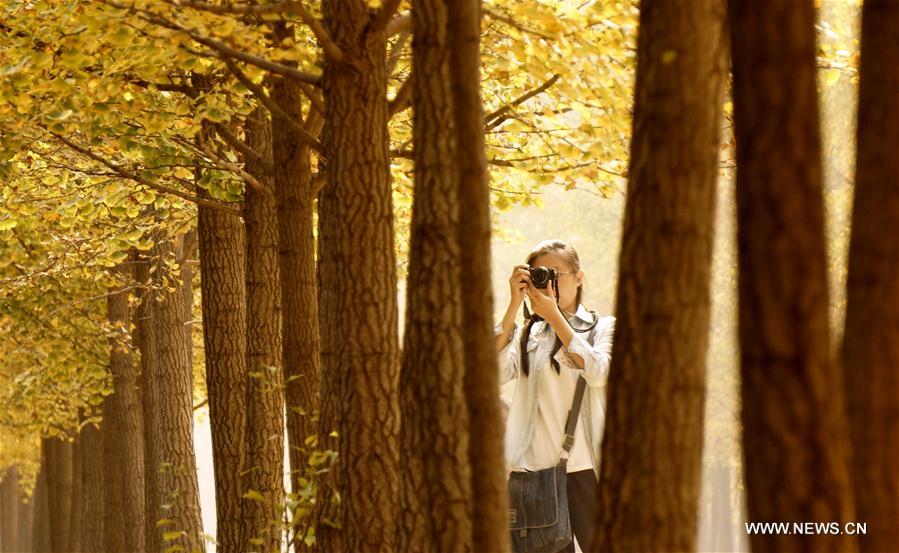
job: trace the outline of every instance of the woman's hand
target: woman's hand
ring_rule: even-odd
[[[510,290],[510,307],[516,309],[520,306],[523,300],[525,290],[530,282],[530,273],[528,269],[528,265],[516,265],[509,280]]]
[[[530,301],[531,311],[545,320],[550,321],[557,315],[561,315],[557,302],[552,280],[548,281],[546,290],[546,294],[536,287],[528,280],[527,286],[525,292],[526,295]]]

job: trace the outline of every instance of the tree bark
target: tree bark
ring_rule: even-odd
[[[204,347],[214,468],[217,521],[216,539],[223,552],[240,551],[242,475],[246,450],[246,308],[246,246],[244,225],[240,219],[224,212],[200,205],[198,209],[198,223]]]
[[[373,23],[368,3],[362,0],[328,0],[322,4],[326,28],[343,53],[343,61],[326,60],[322,82],[326,109],[323,144],[327,166],[327,183],[319,198],[319,253],[322,391],[320,433],[323,445],[333,429],[338,431],[338,462],[325,486],[320,485],[319,506],[330,510],[319,522],[315,534],[321,551],[395,551],[396,543],[399,456],[398,443],[400,417],[398,393],[399,359],[393,217],[389,170],[386,85],[386,32]],[[334,505],[329,485],[337,485],[341,503]],[[337,531],[329,521],[341,526]]]
[[[312,183],[310,149],[297,135],[295,131],[274,116],[272,122],[272,138],[275,173],[274,178],[277,205],[282,309],[283,360],[292,491],[296,494],[300,487],[298,478],[304,475],[308,462],[304,440],[318,431],[312,415],[319,405],[320,373],[320,344],[315,263],[315,244],[313,230],[313,217],[315,194]],[[296,123],[302,123],[301,103],[302,95],[297,83],[288,78],[276,78],[272,88],[272,98]],[[281,24],[276,27],[275,37],[278,41],[294,34],[293,27]],[[316,129],[308,129],[313,136]]]
[[[110,404],[115,410],[111,412],[112,419],[105,419],[113,424],[115,436],[113,449],[108,457],[107,472],[114,470],[120,471],[112,482],[118,482],[118,489],[106,488],[107,499],[114,493],[116,497],[115,502],[106,503],[112,507],[122,506],[118,513],[107,513],[115,522],[115,540],[122,539],[126,551],[143,551],[145,547],[144,533],[135,530],[130,526],[145,519],[143,417],[139,386],[140,370],[132,352],[133,339],[130,339],[131,311],[129,304],[131,293],[125,290],[120,290],[110,294],[107,301],[111,321],[120,335],[119,340],[110,342],[112,349],[110,363],[114,389],[112,397],[117,398]],[[121,273],[127,280],[123,286],[133,285],[134,264],[125,266]],[[120,542],[116,541],[108,544],[117,547]],[[108,537],[111,529],[107,528]]]
[[[41,458],[40,467],[33,495],[33,500],[35,505],[32,523],[32,545],[34,553],[50,553],[51,547],[49,532],[50,528],[49,516],[50,518],[48,499],[47,480],[46,445],[47,438],[41,438]],[[99,551],[103,551],[103,538],[101,534]]]
[[[724,83],[727,72],[724,1],[698,0],[685,3],[645,0],[641,3],[632,143],[617,295],[615,339],[607,388],[610,392],[605,435],[601,451],[599,504],[592,551],[695,551],[698,521],[710,307],[710,281]]]
[[[21,514],[19,506],[22,497],[19,482],[18,468],[15,464],[6,469],[0,478],[0,553],[13,553],[17,550],[21,538],[19,534],[20,526],[19,518]]]
[[[453,128],[453,107],[449,65],[448,6],[441,0],[419,0],[413,8],[413,138],[415,157],[415,189],[411,227],[406,324],[400,382],[401,425],[400,442],[400,525],[397,544],[400,551],[472,551],[472,521],[473,503],[468,455],[469,429],[464,384],[465,368],[462,331],[458,230],[459,209],[455,139]]]
[[[124,484],[126,460],[124,456],[132,454],[125,446],[126,425],[130,428],[130,421],[126,422],[124,403],[130,383],[129,375],[133,370],[133,360],[126,337],[129,320],[128,292],[123,290],[124,284],[110,291],[107,297],[108,320],[111,328],[109,340],[110,353],[109,370],[112,387],[111,393],[103,399],[101,431],[103,443],[104,467],[104,546],[107,551],[126,551],[126,521],[125,516],[126,502]],[[118,267],[114,273],[125,275],[124,267]]]
[[[843,341],[843,359],[854,460],[855,489],[857,520],[868,523],[868,533],[859,536],[859,549],[865,551],[899,551],[899,475],[895,469],[899,462],[899,340],[899,160],[896,155],[899,150],[899,65],[899,3],[892,0],[867,0],[862,7],[861,64],[859,94],[856,183],[849,256],[846,326]]]
[[[158,527],[157,532],[184,532],[179,538],[165,541],[167,547],[178,545],[188,551],[205,550],[200,514],[199,495],[193,439],[193,373],[190,339],[184,327],[191,316],[189,307],[184,300],[184,287],[190,287],[190,271],[184,268],[174,273],[167,273],[166,259],[180,258],[183,236],[174,244],[161,235],[153,247],[156,285],[160,287],[153,311],[155,321],[157,368],[156,376],[159,466],[157,472],[157,485],[162,517],[172,522]]]
[[[854,521],[853,492],[848,468],[849,442],[841,372],[831,358],[827,311],[828,304],[819,127],[816,88],[814,9],[812,0],[770,0],[763,3],[731,1],[729,9],[733,58],[737,183],[739,278],[739,327],[743,406],[742,413],[748,518],[750,522],[787,521],[811,522]],[[802,550],[852,552],[856,547],[855,536],[827,534],[758,534],[749,536],[753,551]]]
[[[72,550],[70,528],[70,520],[72,505],[73,472],[72,443],[58,437],[47,440],[47,491],[49,504],[52,508],[52,513],[49,519],[49,531],[52,553],[64,553]]]
[[[102,447],[103,439],[101,430],[94,423],[90,423],[82,429],[80,436],[82,441],[81,452],[82,457],[81,470],[81,475],[83,494],[83,511],[82,515],[83,525],[81,532],[81,546],[79,551],[83,553],[104,553],[106,550],[104,546],[104,523],[105,515],[104,496],[104,457]],[[39,515],[39,504],[36,500],[34,515],[36,521]]]
[[[503,446],[504,426],[501,416],[497,362],[493,337],[493,307],[491,267],[491,224],[487,166],[484,142],[484,117],[480,94],[480,45],[481,23],[480,2],[476,0],[448,0],[452,77],[452,92],[458,164],[457,195],[459,202],[458,238],[460,249],[457,265],[465,268],[467,285],[462,287],[462,330],[465,370],[464,387],[470,421],[476,421],[477,427],[471,426],[469,452],[474,502],[472,543],[474,551],[508,551],[510,546],[507,519],[507,494]]]
[[[148,553],[162,553],[165,547],[157,522],[163,519],[158,483],[160,466],[158,406],[157,371],[157,331],[155,321],[155,293],[152,289],[153,283],[150,273],[152,261],[150,257],[141,255],[135,265],[135,280],[137,284],[139,301],[135,317],[135,345],[140,353],[140,375],[139,382],[141,397],[144,449],[144,506],[145,518],[143,522],[144,543]],[[154,239],[159,238],[154,233]]]
[[[261,494],[262,498],[245,497],[243,503],[243,550],[256,549],[267,553],[280,550],[281,536],[280,522],[283,500],[284,412],[281,325],[277,208],[271,188],[271,179],[253,162],[247,161],[247,171],[268,187],[269,191],[260,191],[248,184],[245,193],[245,218],[247,245],[246,283],[247,299],[247,362],[248,376],[245,404],[247,409],[245,476],[243,492]],[[248,117],[246,133],[248,144],[267,159],[272,159],[271,127],[258,109]],[[256,546],[252,540],[261,540]]]
[[[71,551],[81,551],[80,546],[82,539],[82,521],[84,497],[83,488],[83,470],[82,466],[83,460],[83,436],[79,433],[75,437],[72,447],[72,484],[71,507],[69,511],[69,542]],[[79,412],[78,420],[80,424],[83,420],[83,413]],[[27,550],[24,546],[22,550]]]

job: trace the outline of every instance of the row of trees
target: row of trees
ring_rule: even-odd
[[[626,144],[626,79],[629,6],[576,11],[565,5],[529,10],[529,18],[514,4],[492,6],[483,33],[477,5],[438,2],[411,13],[395,1],[373,9],[364,2],[309,4],[290,2],[258,6],[153,1],[121,5],[115,2],[20,6],[2,26],[13,47],[5,50],[4,112],[11,116],[3,137],[6,212],[2,228],[30,259],[48,259],[51,266],[32,272],[11,268],[3,321],[23,338],[9,346],[13,363],[5,368],[4,465],[23,470],[26,490],[35,479],[34,537],[55,536],[55,544],[33,543],[36,550],[203,550],[191,429],[197,380],[209,404],[215,466],[218,546],[225,551],[278,550],[285,536],[299,548],[394,550],[403,539],[413,548],[502,549],[503,493],[495,371],[473,369],[433,375],[419,371],[421,359],[467,360],[476,367],[489,358],[489,273],[482,270],[476,297],[454,298],[439,326],[412,324],[402,382],[396,289],[408,224],[442,239],[441,265],[433,265],[434,243],[412,240],[409,282],[424,282],[460,255],[468,266],[489,267],[490,201],[500,207],[531,200],[529,188],[575,172],[612,191]],[[401,461],[427,467],[439,452],[422,446],[436,428],[449,428],[444,454],[473,460],[459,469],[470,481],[422,480],[420,471],[401,479],[400,450],[422,459]],[[622,67],[597,103],[585,99],[593,84],[579,67],[601,56],[616,56]],[[400,388],[419,398],[436,393],[452,375],[452,393],[437,411],[421,411],[428,402],[400,403]],[[434,506],[462,525],[420,533],[414,520]],[[424,320],[431,304],[430,286],[410,294],[410,321]],[[482,114],[479,86],[480,35],[485,40],[485,103],[496,108]],[[416,332],[447,336],[452,346],[428,352]],[[420,222],[408,221],[413,161],[417,186],[433,192],[414,195]],[[485,139],[491,149],[490,164],[509,177],[487,189]],[[68,496],[67,514],[48,514],[47,493]],[[290,448],[291,494],[282,487],[284,436]],[[470,441],[467,420],[492,421],[493,429]],[[553,98],[539,111],[520,113],[519,106],[538,96]],[[44,435],[39,465],[27,445],[31,435]],[[66,533],[60,525],[72,517],[85,521],[79,534]],[[47,452],[61,444],[71,461],[52,462]],[[193,309],[197,256],[202,314]],[[464,500],[446,500],[441,487],[453,485]],[[609,120],[607,125],[576,119],[581,112]],[[434,147],[448,155],[431,172]],[[463,334],[461,317],[481,321]],[[409,505],[392,509],[401,490]],[[428,216],[428,203],[440,216],[438,226]],[[60,491],[58,474],[73,485]]]
[[[73,177],[82,191],[125,179],[142,186],[123,194],[107,189],[101,208],[69,198],[77,216],[93,217],[64,253],[16,229],[57,221],[13,204],[17,224],[5,225],[36,260],[49,257],[62,265],[42,271],[105,299],[72,319],[27,318],[17,291],[3,315],[42,328],[11,344],[21,363],[33,338],[52,339],[42,353],[41,375],[20,366],[8,369],[12,408],[4,412],[4,428],[43,431],[42,460],[32,510],[8,507],[28,463],[6,463],[4,537],[31,524],[36,550],[203,550],[190,428],[193,419],[192,253],[199,246],[203,352],[216,472],[217,542],[223,551],[278,550],[283,532],[299,549],[497,551],[508,549],[494,358],[490,345],[489,204],[487,166],[505,167],[526,162],[485,155],[485,133],[527,118],[512,118],[517,106],[556,84],[553,77],[486,115],[481,110],[478,4],[469,0],[417,1],[409,14],[397,3],[323,2],[320,19],[301,2],[265,5],[179,3],[199,18],[186,24],[171,4],[106,2],[78,18],[112,13],[128,24],[103,36],[113,45],[135,39],[154,52],[131,65],[124,57],[78,60],[64,45],[27,34],[22,18],[3,31],[19,39],[47,84],[16,83],[52,97],[53,90],[105,91],[126,76],[145,93],[130,95],[107,116],[37,109],[34,99],[14,102],[16,134],[4,136],[5,166],[25,194],[47,193],[47,182],[66,192]],[[895,477],[887,472],[898,457],[892,369],[897,246],[881,230],[895,225],[895,51],[890,42],[899,20],[896,3],[866,1],[863,18],[858,175],[849,275],[848,311],[841,363],[832,359],[827,317],[813,2],[773,1],[761,5],[707,0],[674,6],[670,2],[643,0],[629,177],[616,313],[618,319],[599,487],[601,506],[594,550],[695,550],[716,177],[729,35],[737,148],[740,338],[748,516],[753,521],[868,521],[870,534],[859,538],[862,549],[889,550],[899,542]],[[398,330],[395,194],[391,184],[391,159],[414,161],[407,301],[402,349]],[[853,550],[854,536],[752,535],[753,549]],[[108,320],[101,339],[55,330],[99,314]],[[387,100],[402,50],[396,43],[412,36],[411,72]],[[540,106],[582,126],[603,107]],[[408,143],[391,144],[391,119],[412,106]],[[65,262],[90,254],[112,264],[103,279]],[[171,56],[185,65],[166,73],[167,82],[145,78],[153,64]],[[287,435],[293,483],[286,497],[281,482]],[[315,40],[323,58],[297,56],[298,43]],[[527,36],[535,30],[500,12],[496,18]],[[530,144],[501,140],[491,148],[526,153]],[[615,174],[600,153],[589,162]],[[59,416],[34,415],[52,404]],[[47,286],[44,303],[63,290]]]

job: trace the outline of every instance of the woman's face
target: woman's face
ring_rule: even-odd
[[[541,266],[555,269],[558,274],[557,280],[559,291],[559,305],[568,312],[573,313],[577,308],[575,301],[577,290],[583,281],[584,275],[583,271],[572,272],[572,267],[561,257],[552,253],[548,253],[539,256],[534,260],[531,266],[536,267]],[[542,294],[549,295],[549,290],[548,289],[539,289]]]

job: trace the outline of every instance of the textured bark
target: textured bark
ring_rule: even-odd
[[[77,434],[72,445],[72,484],[71,507],[69,514],[69,542],[71,551],[80,551],[81,537],[83,530],[82,523],[84,495],[83,490],[83,471],[82,467],[83,457],[83,438],[81,434]],[[79,420],[80,422],[83,418],[79,412]],[[28,549],[23,547],[23,551]]]
[[[116,401],[112,403],[118,411],[113,413],[117,446],[107,460],[113,462],[107,465],[107,472],[112,467],[121,472],[116,477],[120,483],[118,490],[106,489],[107,497],[112,493],[121,498],[121,512],[113,516],[117,524],[122,523],[121,530],[116,529],[116,539],[121,531],[126,551],[142,551],[146,548],[143,531],[135,531],[134,526],[145,520],[143,415],[139,388],[140,368],[132,352],[133,339],[128,339],[132,313],[129,304],[130,291],[121,291],[109,296],[108,305],[111,322],[122,330],[121,340],[111,344],[112,350],[110,364]],[[131,287],[134,274],[132,264],[121,274],[128,279],[127,285]]]
[[[849,439],[841,373],[831,359],[827,312],[828,306],[819,129],[816,89],[814,9],[812,0],[770,0],[762,3],[735,1],[728,4],[733,56],[737,183],[739,278],[739,327],[743,407],[742,412],[748,521],[846,522],[854,520],[852,483],[848,471]],[[851,552],[856,548],[855,536],[827,534],[805,535],[772,533],[750,535],[751,549],[758,551],[783,551],[802,550]]]
[[[327,485],[318,501],[341,528],[333,529],[325,519],[319,519],[316,535],[321,551],[338,552],[395,551],[398,492],[398,460],[399,410],[398,387],[399,359],[393,217],[389,171],[386,84],[386,32],[370,25],[372,16],[365,0],[330,0],[323,3],[325,26],[345,56],[341,63],[326,60],[322,81],[326,110],[323,144],[327,161],[327,183],[319,198],[319,254],[322,390],[320,437],[338,429],[338,463],[331,473],[342,500],[335,510]]]
[[[58,438],[47,440],[47,490],[49,503],[52,507],[52,513],[49,518],[51,550],[54,553],[64,553],[72,550],[72,546],[70,530],[70,520],[72,505],[73,469],[73,452],[72,443]]]
[[[472,552],[472,510],[471,472],[468,461],[468,412],[464,389],[465,366],[462,333],[459,250],[457,233],[459,209],[454,133],[447,131],[453,128],[453,104],[450,84],[447,9],[443,0],[419,0],[413,8],[413,86],[415,183],[409,263],[407,309],[400,383],[401,421],[400,446],[400,524],[397,542],[398,550],[412,552],[439,551]]]
[[[109,369],[112,386],[112,393],[103,399],[101,433],[103,444],[104,466],[104,544],[107,551],[126,551],[126,533],[124,476],[126,460],[124,456],[131,453],[125,451],[124,438],[126,421],[123,405],[129,381],[127,375],[133,371],[133,361],[126,336],[129,319],[128,292],[111,290],[107,297],[108,320],[113,333],[109,339],[110,354]],[[123,269],[118,267],[117,272],[123,274]]]
[[[246,378],[246,249],[244,225],[240,219],[216,209],[198,206],[198,228],[207,394],[209,407],[214,469],[217,519],[216,538],[219,548],[226,553],[240,551],[242,474],[246,449],[245,436],[246,412],[245,408]]]
[[[899,426],[899,256],[899,78],[899,4],[893,0],[869,0],[863,3],[856,184],[849,257],[846,325],[843,341],[843,359],[854,460],[855,493],[858,521],[867,522],[867,534],[859,536],[859,549],[865,551],[899,551]]]
[[[645,0],[641,3],[632,143],[617,296],[616,331],[608,384],[609,396],[606,430],[601,453],[599,505],[592,551],[695,551],[698,521],[710,304],[710,272],[714,230],[715,196],[726,62],[725,13],[723,0],[698,0],[678,4],[662,0]]]
[[[13,553],[17,551],[20,543],[20,513],[21,494],[19,484],[18,466],[14,465],[5,470],[0,477],[0,553]]]
[[[49,532],[50,528],[49,518],[50,514],[50,508],[48,501],[46,459],[45,451],[47,438],[41,438],[41,466],[37,478],[33,498],[35,504],[32,525],[32,546],[34,553],[50,553],[51,547]],[[96,551],[106,551],[103,547],[103,535],[100,535],[100,547]]]
[[[469,450],[474,502],[472,543],[475,551],[508,551],[510,546],[507,522],[507,499],[503,444],[504,427],[501,416],[497,362],[493,337],[493,305],[491,267],[491,228],[487,165],[484,147],[484,118],[480,95],[480,0],[447,0],[451,17],[449,21],[455,132],[457,139],[459,217],[458,228],[460,250],[457,265],[466,269],[465,285],[461,287],[464,324],[462,328],[465,356],[464,390],[468,403],[469,419],[472,423]]]
[[[157,363],[155,311],[150,273],[151,259],[142,255],[137,261],[135,268],[135,279],[139,287],[139,303],[135,313],[135,345],[140,353],[140,385],[143,426],[144,454],[144,542],[147,553],[162,553],[165,548],[161,533],[156,525],[157,521],[164,518],[160,508],[161,502],[157,484],[160,465],[158,443],[160,439],[158,421],[158,392],[156,382]]]
[[[82,441],[81,452],[82,459],[81,466],[81,474],[83,497],[82,503],[83,509],[82,516],[83,526],[81,530],[80,553],[101,553],[106,551],[104,544],[104,510],[104,458],[102,448],[103,437],[100,429],[93,424],[89,424],[81,430],[80,437]],[[37,501],[35,507],[35,521],[38,516],[39,511]]]
[[[19,544],[18,551],[29,552],[33,552],[32,541],[32,528],[35,502],[33,496],[21,505],[21,509],[19,513],[19,529],[18,533],[19,539]]]
[[[272,118],[272,138],[275,173],[274,178],[277,205],[282,309],[283,360],[289,449],[292,489],[295,494],[299,488],[298,477],[302,476],[308,462],[308,456],[304,454],[306,437],[317,432],[312,416],[319,403],[320,375],[320,341],[318,321],[317,288],[315,272],[315,245],[313,231],[313,206],[315,198],[311,176],[310,149],[297,137],[296,132],[278,118]],[[272,88],[272,98],[295,122],[302,123],[301,92],[296,82],[289,79],[276,79]],[[282,25],[276,27],[275,39],[279,40],[293,35],[293,28]]]
[[[153,307],[156,337],[157,370],[156,375],[159,439],[157,443],[159,458],[157,474],[157,489],[160,499],[162,517],[173,521],[159,528],[158,532],[184,532],[179,538],[166,542],[167,546],[179,545],[188,551],[205,550],[205,542],[201,539],[202,527],[200,516],[199,496],[193,440],[193,377],[190,339],[184,327],[191,316],[189,306],[185,304],[183,287],[190,286],[190,272],[183,268],[174,274],[169,274],[171,291],[164,286],[158,290],[157,302]],[[159,285],[165,271],[165,259],[181,257],[182,236],[174,244],[161,236],[153,247],[154,261],[157,265],[154,277]]]
[[[284,409],[282,365],[281,308],[279,269],[277,209],[271,189],[271,181],[260,167],[248,161],[247,170],[270,189],[264,193],[247,184],[245,195],[245,218],[247,245],[246,283],[247,299],[247,364],[248,374],[245,404],[247,409],[245,474],[243,489],[245,493],[252,490],[262,495],[263,500],[244,498],[243,505],[242,550],[256,549],[267,553],[280,550],[281,534],[279,523],[283,501]],[[248,117],[246,133],[248,144],[267,159],[271,159],[271,128],[259,110]],[[263,540],[259,546],[249,545],[252,539]]]

